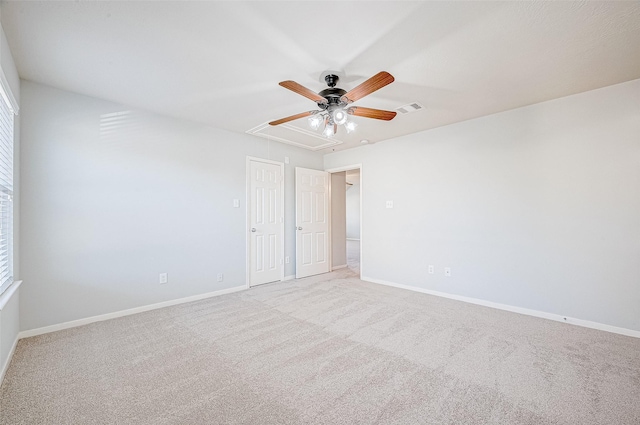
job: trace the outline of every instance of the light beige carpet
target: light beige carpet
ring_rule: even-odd
[[[268,285],[237,293],[21,340],[0,392],[0,424],[497,424],[568,424],[640,425],[640,340],[363,282],[345,269],[325,276]]]

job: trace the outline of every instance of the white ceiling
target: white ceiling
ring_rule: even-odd
[[[327,87],[318,78],[325,69],[342,70],[347,77],[337,85],[348,90],[383,69],[394,75],[396,82],[359,101],[354,105],[393,110],[408,103],[419,101],[425,109],[384,122],[359,117],[356,135],[337,134],[342,144],[320,149],[321,153],[360,145],[361,138],[376,142],[415,132],[634,79],[640,78],[640,2],[382,2],[265,2],[4,2],[1,7],[1,19],[21,77],[56,87],[242,133],[271,120],[316,108],[313,102],[278,86],[278,82],[291,79],[317,92]],[[294,128],[308,129],[305,119],[292,122]],[[310,137],[310,147],[327,145]]]

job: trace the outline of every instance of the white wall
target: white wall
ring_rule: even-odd
[[[237,286],[245,284],[245,196],[247,155],[280,161],[289,155],[290,163],[285,165],[285,254],[295,259],[293,171],[296,166],[322,169],[323,160],[320,154],[291,146],[134,110],[117,104],[23,81],[22,86],[22,258],[21,329],[26,330]],[[159,272],[168,272],[169,284],[158,285]],[[120,123],[114,122],[111,114],[127,111]],[[294,275],[295,265],[294,260],[285,268],[285,275]],[[216,283],[216,273],[224,273],[224,282]],[[233,198],[240,200],[241,208],[233,208]]]
[[[346,187],[346,172],[331,173],[331,235],[332,257],[332,267],[338,267],[347,265],[346,248],[346,197],[345,193]]]
[[[348,239],[360,239],[360,174],[358,173],[347,179],[352,185],[346,190],[346,234]]]
[[[640,331],[640,79],[629,82],[427,131],[378,144],[325,155],[325,168],[334,168],[354,163],[363,163],[363,277],[372,278],[547,312]],[[436,274],[427,275],[428,264],[436,265]],[[444,277],[443,267],[452,267],[452,277]],[[385,209],[385,200],[394,200],[394,209]],[[389,125],[403,125],[401,116]],[[423,115],[428,119],[428,106]]]

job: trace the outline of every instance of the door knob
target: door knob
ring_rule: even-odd
[[[251,232],[256,232],[256,228],[251,228]]]
[[[302,227],[298,227],[297,230],[302,230]]]

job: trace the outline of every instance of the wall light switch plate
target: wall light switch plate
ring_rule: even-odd
[[[284,159],[285,164],[289,164],[289,157],[287,156],[285,156]]]
[[[217,276],[217,282],[222,282],[223,280],[223,275],[222,273],[218,273]]]
[[[239,208],[239,199],[233,199],[233,207],[235,208]]]
[[[386,208],[390,209],[393,208],[393,201],[386,201]]]
[[[435,265],[429,265],[428,268],[428,273],[430,274],[434,274],[435,271],[434,266]]]
[[[287,256],[285,258],[285,263],[288,264],[290,263],[290,258],[291,257]]]
[[[160,273],[159,276],[159,283],[162,284],[166,284],[168,281],[168,273]]]

